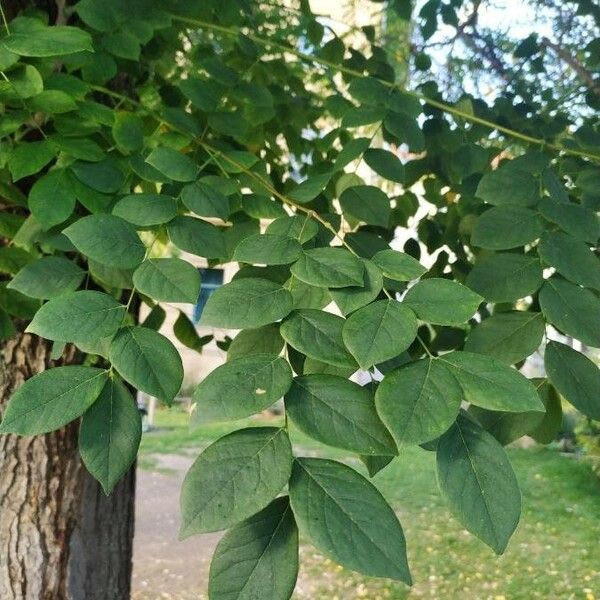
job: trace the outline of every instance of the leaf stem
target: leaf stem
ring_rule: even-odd
[[[0,1],[0,13],[2,20],[4,26],[8,35],[10,35],[10,29],[8,23],[2,4],[1,0]]]

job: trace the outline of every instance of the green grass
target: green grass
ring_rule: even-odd
[[[593,473],[588,462],[537,446],[531,449],[507,449],[523,493],[523,510],[521,522],[504,555],[497,558],[491,550],[465,531],[447,511],[435,485],[435,454],[416,448],[409,449],[372,480],[398,513],[406,535],[409,559],[415,584],[410,590],[403,585],[387,580],[366,578],[337,566],[305,542],[301,547],[301,573],[296,598],[343,600],[357,598],[398,600],[423,598],[449,600],[456,598],[502,600],[539,598],[546,600],[572,599],[600,600],[600,481]],[[143,436],[141,452],[142,467],[155,453],[180,453],[201,448],[223,434],[243,426],[282,423],[282,418],[257,418],[226,425],[212,425],[190,430],[184,413],[172,409],[159,412],[157,420],[160,430]],[[291,435],[297,454],[317,454],[345,460],[364,473],[361,463],[345,452],[328,449],[292,428]]]

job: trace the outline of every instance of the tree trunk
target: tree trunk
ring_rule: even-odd
[[[129,598],[130,587],[134,507],[135,471],[131,470],[109,497],[105,497],[98,484],[88,475],[79,458],[77,447],[78,423],[73,423],[59,431],[36,437],[0,436],[0,599],[5,600],[85,600],[103,599],[118,600]],[[19,334],[0,345],[0,413],[14,390],[26,379],[52,365],[48,343],[28,334]],[[73,349],[67,351],[61,362],[70,362],[75,358]]]

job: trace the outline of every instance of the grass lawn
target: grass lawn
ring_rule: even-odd
[[[372,480],[396,511],[404,528],[414,583],[412,588],[384,579],[370,579],[343,569],[324,557],[309,544],[302,542],[300,581],[295,597],[314,600],[381,599],[477,599],[504,600],[538,598],[548,600],[571,599],[600,600],[600,482],[587,462],[546,448],[507,449],[523,493],[523,509],[521,522],[504,555],[497,558],[490,549],[465,531],[448,513],[438,492],[435,480],[435,455],[416,447],[407,450]],[[280,425],[282,418],[256,418],[231,424],[207,425],[193,430],[188,427],[186,414],[174,408],[157,412],[157,431],[145,435],[142,441],[140,466],[151,469],[152,454],[194,452],[228,431],[250,425]],[[332,450],[291,428],[290,434],[297,454],[321,455],[344,460],[365,474],[361,462],[344,451]]]

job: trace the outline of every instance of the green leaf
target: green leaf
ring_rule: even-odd
[[[541,286],[543,282],[543,274],[541,264],[536,258],[510,253],[497,253],[477,262],[469,274],[466,281],[467,285],[486,299],[493,302],[512,302],[535,293]]]
[[[112,127],[112,135],[120,151],[126,154],[139,151],[144,147],[143,123],[140,117],[130,112],[117,112]]]
[[[22,294],[15,290],[7,289],[5,282],[0,282],[0,307],[13,316],[23,319],[32,319],[36,312],[40,307],[40,301],[35,299],[30,298]]]
[[[140,44],[137,38],[131,33],[127,31],[120,31],[117,32],[106,34],[101,38],[102,44],[105,49],[113,55],[127,60],[138,61],[140,53]]]
[[[256,353],[254,355],[231,360],[213,370],[199,385],[194,392],[193,398],[197,405],[193,417],[196,422],[224,421],[241,419],[262,411],[284,396],[292,382],[292,371],[287,361],[274,355]]]
[[[300,204],[304,204],[309,202],[316,198],[325,188],[328,184],[331,178],[331,173],[327,173],[319,175],[312,176],[301,183],[289,192],[286,196],[292,201]]]
[[[280,329],[281,335],[288,344],[305,355],[325,363],[341,367],[357,367],[356,363],[344,344],[342,336],[342,330],[345,322],[342,318],[327,312],[313,309],[295,310],[287,319],[282,322]]]
[[[69,112],[77,109],[78,107],[74,99],[68,94],[59,90],[46,90],[29,100],[29,107],[35,112],[43,112],[49,114],[59,114]]]
[[[186,347],[200,353],[202,352],[203,346],[212,341],[213,337],[212,335],[204,336],[200,337],[194,324],[183,311],[179,311],[179,315],[176,320],[173,326],[173,332],[177,340]]]
[[[375,394],[377,412],[391,433],[399,449],[411,444],[420,444],[435,439],[447,430],[457,417],[462,399],[462,389],[447,367],[438,360],[429,358],[410,363],[392,371],[384,377]]]
[[[54,136],[50,138],[53,145],[60,151],[75,159],[92,162],[101,160],[105,157],[105,153],[99,145],[91,139],[85,138],[73,138],[58,136]],[[38,95],[35,99],[36,101],[39,97]]]
[[[300,430],[317,440],[327,445],[363,454],[376,455],[397,453],[393,440],[377,415],[372,394],[370,390],[342,377],[326,374],[310,374],[295,378],[285,397],[285,407],[289,416]]]
[[[85,274],[83,270],[72,261],[64,258],[53,256],[47,256],[36,260],[23,267],[9,283],[7,287],[33,298],[52,298],[77,289],[83,280]]]
[[[242,210],[251,217],[257,219],[273,219],[283,217],[288,217],[283,204],[269,197],[257,194],[243,194],[241,200]]]
[[[512,160],[502,164],[499,168],[484,175],[479,183],[476,192],[476,196],[493,205],[508,205],[531,206],[538,202],[540,194],[538,181],[533,174],[514,166]]]
[[[98,397],[108,378],[108,371],[96,368],[77,366],[54,367],[35,375],[23,383],[12,396],[4,413],[0,428],[0,433],[15,433],[21,435],[38,435],[58,429],[82,415]]]
[[[546,347],[544,361],[547,376],[562,396],[568,400],[572,405],[589,418],[600,420],[600,370],[594,362],[584,355],[563,344],[551,341]]]
[[[18,273],[23,268],[34,260],[34,257],[28,252],[16,246],[2,246],[0,249],[0,273],[5,273],[11,275]]]
[[[385,108],[378,106],[360,106],[356,107],[353,107],[346,111],[343,116],[341,124],[343,128],[352,128],[359,127],[382,121],[385,115]]]
[[[27,220],[24,216],[6,212],[0,215],[0,236],[5,237],[9,239],[13,239]]]
[[[537,411],[532,411],[516,413],[503,411],[492,411],[471,405],[468,412],[474,419],[502,445],[505,446],[521,438],[526,435],[540,424],[544,418],[545,414]]]
[[[542,261],[553,267],[564,277],[574,283],[600,291],[600,259],[591,251],[586,243],[561,232],[546,232],[542,237],[538,246],[538,252]]]
[[[26,330],[48,339],[69,342],[85,342],[113,336],[122,324],[127,309],[112,297],[105,293],[87,290],[66,293],[47,302],[40,308]]]
[[[310,219],[309,215],[294,215],[292,216],[280,217],[271,222],[266,229],[266,233],[293,238],[304,244],[315,237],[319,233],[319,228],[317,224],[314,220]]]
[[[403,183],[405,178],[404,166],[397,156],[392,152],[378,148],[370,148],[364,152],[363,161],[376,173],[385,179],[398,183]]]
[[[233,256],[233,260],[240,262],[271,265],[288,264],[294,262],[300,257],[302,250],[300,243],[295,239],[274,234],[256,234],[245,238],[236,246]]]
[[[108,379],[99,397],[83,415],[79,433],[79,449],[83,463],[89,472],[102,486],[105,493],[109,494],[121,478],[130,468],[136,457],[141,438],[142,430],[141,416],[135,401],[122,383],[114,379]]]
[[[398,356],[411,345],[417,335],[417,320],[413,312],[401,303],[392,299],[386,299],[372,303],[354,312],[344,323],[342,334],[344,343],[357,361],[360,367],[365,370],[377,364]]]
[[[361,259],[365,267],[363,285],[333,289],[329,293],[343,315],[347,315],[368,304],[374,300],[380,293],[383,287],[383,278],[381,272],[377,266],[367,259]]]
[[[180,356],[173,344],[164,336],[148,328],[136,326],[121,328],[112,341],[109,353],[110,362],[123,378],[137,388],[167,403],[171,402],[180,389],[183,379],[183,369]]]
[[[200,275],[197,268],[186,261],[178,258],[146,259],[136,270],[133,275],[133,283],[139,292],[155,300],[168,302],[187,303],[196,304],[200,290]]]
[[[81,253],[97,262],[107,266],[123,269],[136,268],[142,261],[145,254],[145,247],[133,226],[123,219],[114,215],[99,214],[83,217],[62,231]]]
[[[418,278],[428,271],[422,266],[420,262],[411,256],[402,252],[391,249],[378,251],[371,259],[381,270],[384,276],[395,281],[410,281]]]
[[[70,165],[70,168],[80,182],[92,189],[105,194],[110,194],[118,192],[125,182],[125,177],[123,171],[119,168],[119,164],[112,158],[109,157],[105,159],[97,162],[88,162],[78,161]]]
[[[166,319],[166,313],[164,309],[158,304],[154,305],[141,324],[143,326],[157,331],[161,328],[164,323]]]
[[[508,205],[494,207],[483,213],[475,222],[471,236],[471,241],[475,246],[495,250],[510,249],[525,245],[539,238],[544,230],[540,217],[535,211],[519,206]]]
[[[521,498],[517,480],[503,448],[492,436],[467,418],[460,416],[457,421],[439,440],[437,450],[437,477],[441,492],[452,513],[465,528],[488,545],[498,554],[503,553],[519,521],[521,508]]]
[[[343,248],[325,247],[304,251],[298,260],[291,266],[291,271],[294,276],[308,284],[319,287],[334,288],[363,285],[364,279],[364,265],[360,259]]]
[[[9,81],[0,80],[0,97],[3,100],[15,100],[20,102],[25,99],[35,96],[43,91],[44,83],[39,71],[31,65],[18,65],[13,69],[11,69]],[[20,144],[19,147],[24,147],[28,144]],[[19,126],[23,118],[19,118]]]
[[[455,377],[463,391],[463,398],[467,401],[478,406],[492,410],[501,410],[513,412],[538,411],[543,411],[544,407],[532,383],[518,371],[491,357],[468,352],[460,352],[456,351],[443,355],[440,359]]]
[[[0,309],[0,340],[4,340],[9,339],[14,336],[17,332],[16,328],[8,313],[1,308]]]
[[[419,318],[431,324],[444,325],[460,325],[466,322],[473,316],[483,299],[483,298],[458,282],[446,279],[437,278],[423,279],[409,289],[404,298],[403,302],[416,313]]]
[[[207,184],[201,181],[197,181],[184,187],[181,193],[181,199],[187,208],[199,216],[204,217],[216,217],[226,221],[229,216],[231,211],[230,200],[226,195],[214,187]]]
[[[280,334],[278,323],[273,323],[258,328],[246,329],[238,333],[232,341],[227,352],[227,360],[231,360],[257,354],[268,354],[276,356],[280,354],[284,346],[284,341]]]
[[[324,288],[312,286],[292,276],[286,283],[286,285],[293,297],[293,309],[308,308],[322,309],[331,302],[331,296],[328,289]],[[357,288],[343,288],[348,290]]]
[[[558,202],[548,197],[544,197],[540,202],[538,209],[545,218],[561,227],[565,232],[579,240],[587,242],[595,245],[600,235],[600,222],[595,212],[589,208],[581,205],[563,202]]]
[[[273,600],[288,600],[292,595],[296,582],[298,571],[298,532],[287,496],[276,499],[263,510],[228,531],[216,547],[211,563],[208,583],[209,595],[212,600],[254,600],[258,598]]]
[[[540,346],[545,330],[545,322],[541,313],[512,311],[494,315],[484,320],[472,329],[465,343],[465,351],[488,355],[508,364],[513,364],[525,359],[536,351]]]
[[[47,230],[58,224],[62,223],[73,213],[76,203],[76,196],[69,171],[65,169],[53,169],[38,179],[31,188],[28,199],[28,205],[32,213],[43,229]]]
[[[118,201],[113,208],[112,213],[117,216],[137,226],[144,227],[167,223],[173,219],[177,214],[177,204],[174,198],[166,195],[150,193],[138,193],[125,196]]]
[[[379,456],[375,455],[362,455],[358,457],[366,467],[370,478],[372,478],[378,473],[391,463],[395,456],[387,456],[383,455]]]
[[[186,474],[181,493],[181,507],[182,519],[180,533],[181,540],[199,533],[217,531],[232,526],[251,516],[268,505],[279,493],[290,477],[292,458],[291,445],[285,430],[271,427],[242,429],[221,437],[202,452]]]
[[[546,409],[542,422],[533,430],[528,433],[536,441],[541,444],[549,444],[556,438],[562,426],[563,421],[561,400],[555,388],[546,379],[533,380]]]
[[[76,53],[82,51],[93,51],[92,39],[90,34],[76,27],[56,25],[50,27],[34,28],[29,31],[14,32],[2,40],[2,45],[10,51],[21,56],[32,57],[41,57],[62,56]]]
[[[234,280],[218,288],[209,298],[202,314],[201,325],[231,329],[255,328],[280,320],[289,314],[292,309],[292,297],[289,291],[272,281],[251,277]]]
[[[590,290],[583,289],[558,277],[554,276],[546,280],[539,294],[539,300],[542,311],[547,320],[564,334],[569,335],[590,346],[600,348],[600,321],[597,317],[600,312],[600,299]]]
[[[27,176],[37,173],[55,157],[55,151],[51,143],[47,140],[19,144],[9,153],[7,165],[12,177],[12,181],[15,182]]]
[[[369,146],[372,141],[368,138],[361,137],[351,139],[345,144],[337,156],[333,166],[333,171],[340,171],[348,164],[362,155]]]
[[[90,274],[98,283],[104,287],[122,289],[131,289],[134,287],[132,279],[134,269],[120,269],[103,265],[88,258],[88,267]]]
[[[183,93],[191,102],[196,107],[205,112],[214,111],[217,107],[224,90],[217,82],[210,79],[202,79],[195,77],[190,77],[177,83]]]
[[[247,219],[238,215],[238,217],[231,227],[226,228],[223,233],[225,249],[225,256],[229,261],[236,247],[242,239],[251,235],[258,234],[260,233],[260,221],[252,219]]]
[[[185,216],[178,216],[167,224],[168,235],[174,245],[180,249],[195,255],[201,256],[210,259],[216,259],[221,258],[226,255],[225,241],[222,231],[217,227],[203,220]]]
[[[199,170],[197,165],[186,155],[172,148],[163,146],[154,149],[145,160],[149,164],[170,179],[180,182],[189,182],[195,180]]]
[[[388,112],[385,117],[383,124],[385,130],[395,137],[399,143],[406,143],[411,152],[422,152],[425,148],[425,139],[416,119],[406,114],[401,114],[397,112]]]
[[[341,195],[339,201],[343,212],[365,223],[382,227],[387,227],[389,223],[391,212],[390,201],[387,195],[378,188],[373,186],[365,185],[360,185],[346,188]]]
[[[312,458],[300,458],[295,460],[290,485],[290,499],[293,511],[301,531],[315,547],[343,566],[369,576],[390,578],[411,584],[411,578],[407,561],[405,540],[402,528],[394,512],[377,489],[364,477],[346,465],[331,460]]]

